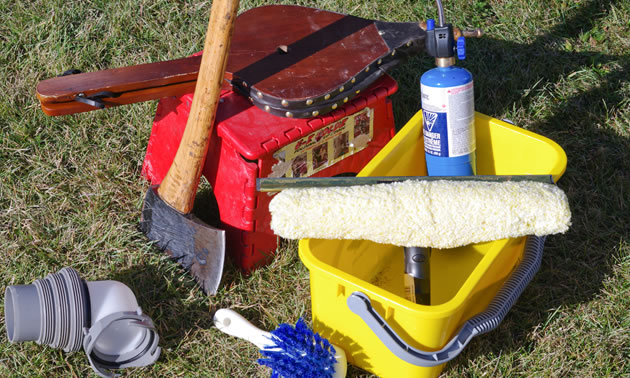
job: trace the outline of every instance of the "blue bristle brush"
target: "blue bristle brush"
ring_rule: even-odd
[[[347,365],[345,353],[340,347],[336,347],[317,334],[312,332],[301,317],[294,326],[287,324],[281,324],[277,329],[270,332],[260,330],[239,314],[231,309],[218,309],[214,316],[214,322],[216,327],[223,332],[228,334],[251,342],[259,348],[261,353],[265,358],[258,359],[259,364],[272,368],[272,378],[279,377],[285,378],[324,377],[343,378],[346,374]]]

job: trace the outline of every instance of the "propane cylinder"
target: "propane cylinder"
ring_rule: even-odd
[[[449,24],[436,30],[434,20],[427,20],[427,31],[431,37],[436,33],[434,48],[437,67],[425,72],[420,79],[421,87],[421,97],[423,116],[423,135],[427,168],[429,176],[459,176],[474,175],[476,171],[476,148],[474,118],[474,95],[472,74],[465,68],[454,66],[454,47],[452,42],[450,47],[440,49],[441,42],[453,38],[452,29]],[[460,60],[465,58],[465,38],[460,36],[457,40],[457,55]]]

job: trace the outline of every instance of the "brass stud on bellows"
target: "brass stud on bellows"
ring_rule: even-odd
[[[331,99],[329,98],[331,97],[330,94],[326,94],[324,97],[325,100]]]
[[[256,93],[256,96],[259,98],[263,98],[263,93],[259,91]]]
[[[282,106],[287,107],[289,104],[290,103],[286,100],[282,100],[281,102]]]
[[[336,103],[332,105],[332,108],[333,110],[337,108],[338,106]]]
[[[306,105],[310,105],[309,106],[313,104],[313,100],[312,99],[308,99],[306,102]]]
[[[339,92],[343,92],[345,88],[343,87],[345,86],[341,86],[339,89]]]
[[[347,103],[349,100],[348,96],[347,98],[346,96],[343,100],[344,103]]]
[[[268,105],[267,104],[264,108],[264,109],[266,112],[270,112],[270,106]]]
[[[320,113],[319,112],[315,110],[315,111],[312,112],[312,116],[316,116]]]
[[[289,112],[286,112],[285,115],[287,118],[291,118],[293,117],[293,113]]]
[[[356,82],[356,78],[354,76],[351,80],[351,83],[355,83]]]

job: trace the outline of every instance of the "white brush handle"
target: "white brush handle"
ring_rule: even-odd
[[[275,347],[275,343],[271,339],[272,335],[268,332],[262,330],[256,327],[238,313],[230,309],[218,309],[214,316],[214,322],[216,327],[221,331],[227,334],[249,341],[254,344],[260,349],[269,349]]]
[[[260,349],[264,349],[268,351],[279,350],[271,339],[271,333],[264,331],[256,327],[242,316],[233,310],[229,309],[218,309],[214,316],[214,322],[216,327],[221,331],[225,333],[248,341],[254,344]],[[343,349],[333,344],[336,353],[334,357],[336,360],[335,367],[335,372],[332,378],[341,378],[345,377],[347,369],[347,359]]]

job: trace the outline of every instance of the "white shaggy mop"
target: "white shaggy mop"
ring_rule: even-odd
[[[528,235],[539,236],[564,232],[569,228],[571,216],[567,198],[564,192],[555,185],[529,181],[488,182],[478,181],[453,181],[445,180],[433,181],[410,180],[399,182],[372,185],[318,188],[286,189],[276,195],[268,206],[272,216],[271,226],[276,234],[287,239],[307,238],[369,240],[379,243],[410,247],[452,248],[469,244]]]

